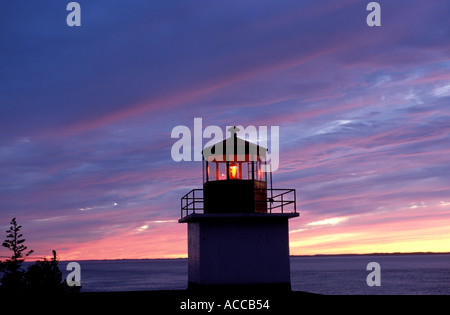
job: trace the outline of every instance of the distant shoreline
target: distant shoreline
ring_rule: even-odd
[[[300,255],[290,255],[290,257],[344,257],[367,256],[396,256],[419,255],[449,255],[450,252],[392,252],[390,253],[374,253],[352,254],[322,254]],[[86,260],[81,259],[75,261],[120,261],[139,260],[183,260],[188,258],[186,257],[180,257],[178,258],[131,258],[109,259],[84,259]],[[61,260],[61,262],[68,261],[74,261],[76,260]],[[31,261],[30,259],[26,261]]]
[[[393,252],[389,253],[375,253],[353,254],[324,254],[302,255],[292,255],[289,257],[330,257],[351,256],[396,256],[417,255],[445,255],[450,254],[450,252]]]

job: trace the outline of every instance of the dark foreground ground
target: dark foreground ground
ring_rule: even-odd
[[[163,314],[163,312],[169,314],[178,313],[182,314],[199,313],[234,313],[238,312],[263,313],[269,314],[273,313],[280,314],[284,314],[290,312],[300,313],[308,299],[314,298],[316,295],[308,293],[295,291],[254,291],[242,292],[244,291],[228,290],[180,290],[129,292],[102,292],[82,293],[76,298],[79,303],[95,305],[106,305],[113,308],[123,306],[124,304],[134,308],[144,307],[147,314]]]
[[[58,313],[75,311],[90,314],[124,313],[129,314],[214,314],[223,313],[232,314],[244,312],[254,314],[262,313],[267,314],[299,314],[304,311],[306,305],[316,305],[317,295],[308,293],[281,289],[262,289],[257,287],[241,288],[226,287],[220,288],[177,290],[145,291],[108,292],[84,292],[72,294],[60,295],[37,294],[11,297],[7,298],[3,296],[5,302],[16,309],[21,309],[24,313],[28,310],[40,310],[45,309],[58,311]]]
[[[373,296],[326,296],[297,291],[281,290],[270,290],[254,288],[241,289],[231,288],[212,288],[205,290],[171,290],[149,291],[105,292],[83,292],[74,294],[56,295],[50,295],[45,293],[28,295],[10,295],[0,294],[1,314],[23,314],[47,311],[63,314],[79,313],[84,314],[229,314],[301,314],[309,313],[320,314],[332,313],[361,314],[380,311],[384,312],[399,309],[399,313],[413,313],[431,303],[415,296],[404,297],[394,296],[387,297]],[[441,310],[449,303],[440,297],[434,297],[432,304],[436,310]]]

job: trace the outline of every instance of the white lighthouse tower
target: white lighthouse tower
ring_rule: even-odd
[[[188,288],[231,285],[242,287],[248,285],[267,286],[290,289],[289,235],[288,230],[288,220],[298,216],[294,189],[274,189],[271,184],[272,173],[262,171],[265,165],[267,149],[237,137],[235,131],[230,137],[214,145],[203,150],[203,189],[194,189],[181,198],[181,217],[179,222],[188,224]]]

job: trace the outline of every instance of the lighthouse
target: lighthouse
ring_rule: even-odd
[[[237,128],[232,128],[230,137],[203,150],[202,172],[203,178],[203,188],[192,190],[181,198],[181,217],[178,222],[187,224],[188,240],[188,288],[202,288],[216,286],[230,286],[241,287],[250,286],[290,289],[289,232],[288,223],[289,219],[297,217],[295,189],[272,188],[272,174],[266,159],[267,149],[237,136]]]

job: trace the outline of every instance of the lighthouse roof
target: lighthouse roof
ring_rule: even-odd
[[[237,156],[241,155],[246,156],[245,160],[256,160],[261,157],[265,157],[267,152],[267,148],[256,144],[241,138],[234,132],[231,136],[217,143],[210,146],[204,148],[202,152],[204,159],[210,159],[219,156],[224,156],[228,157],[233,156]],[[229,160],[231,159],[226,159],[224,160]],[[231,160],[236,160],[233,158]]]

